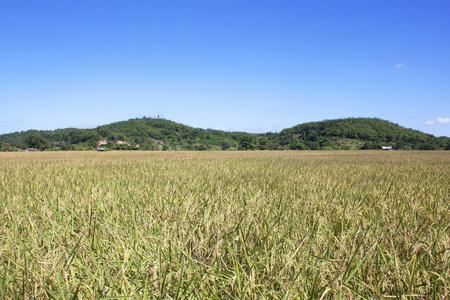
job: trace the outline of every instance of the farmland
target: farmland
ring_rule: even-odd
[[[103,153],[77,152],[0,153],[0,295],[6,299],[114,299],[118,297],[134,299],[301,299],[418,298],[443,299],[450,296],[450,206],[449,201],[450,153],[442,151],[334,151],[172,152],[114,151]]]

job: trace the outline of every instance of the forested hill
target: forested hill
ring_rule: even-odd
[[[450,149],[450,139],[445,137],[437,137],[414,130],[405,128],[390,122],[374,118],[350,118],[307,123],[302,124],[283,130],[279,133],[251,134],[243,132],[228,132],[217,130],[195,128],[160,118],[142,118],[108,124],[91,129],[80,129],[72,128],[43,131],[32,130],[0,135],[0,150],[5,151],[17,151],[28,148],[36,148],[42,150],[86,150],[95,149],[100,146],[107,149],[128,150],[232,150],[240,149],[245,150],[271,150],[290,149],[294,150],[343,149],[379,149],[383,146],[391,146],[395,149],[416,149],[421,150]]]
[[[344,119],[327,120],[319,122],[313,122],[301,124],[287,129],[282,130],[279,134],[281,144],[289,144],[291,149],[301,149],[305,148],[316,149],[346,149],[350,148],[361,149],[379,149],[383,146],[391,146],[395,149],[406,149],[429,150],[447,148],[449,147],[449,139],[445,137],[441,137],[437,138],[432,135],[423,133],[419,131],[402,127],[397,124],[387,121],[375,118],[348,118]]]

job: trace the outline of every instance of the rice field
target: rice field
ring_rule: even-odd
[[[289,151],[219,152],[114,152],[0,153],[0,299],[450,299],[450,151]]]

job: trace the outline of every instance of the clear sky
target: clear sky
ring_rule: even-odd
[[[143,116],[158,116],[194,127],[253,132],[274,132],[305,122],[348,117],[376,117],[438,136],[450,136],[450,0],[367,1],[363,0],[298,0],[294,1],[192,0],[125,1],[121,0],[63,0],[43,1],[0,0],[0,133],[34,129],[51,129],[71,127],[87,128]]]

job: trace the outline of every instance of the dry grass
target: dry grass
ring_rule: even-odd
[[[450,234],[449,174],[450,152],[317,151],[313,152],[140,152],[0,153],[0,295],[6,299],[157,299],[380,299],[387,298],[410,299],[444,299],[450,296]]]

